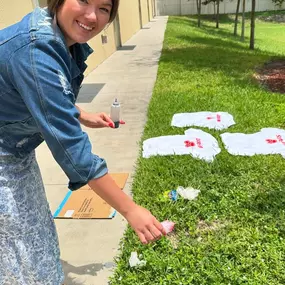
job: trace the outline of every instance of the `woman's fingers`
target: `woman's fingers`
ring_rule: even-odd
[[[110,120],[110,118],[106,113],[102,112],[98,113],[98,115],[103,119],[107,121],[108,120]]]
[[[154,225],[151,225],[147,227],[140,232],[137,232],[137,234],[140,240],[143,244],[146,244],[157,240],[161,238],[163,233]]]
[[[146,228],[143,232],[143,234],[145,238],[148,243],[154,241],[155,239],[155,238],[151,232],[147,229]]]
[[[148,242],[145,237],[145,236],[142,232],[138,232],[137,234],[141,242],[141,243],[145,244],[149,243]]]
[[[154,223],[155,227],[164,235],[166,235],[167,234],[165,230],[161,224],[156,218],[154,221]]]
[[[164,233],[163,227],[162,226],[152,214],[146,209],[140,206],[136,205],[132,209],[126,212],[124,216],[128,221],[131,226],[135,231],[140,239],[142,243],[146,243],[154,241],[160,238]]]
[[[145,244],[155,241],[161,238],[162,234],[155,226],[153,226],[148,229],[147,228],[142,231],[137,233],[139,238],[140,238],[140,241]]]
[[[152,235],[154,238],[156,240],[160,238],[161,238],[162,234],[162,231],[158,229],[156,229],[158,228],[154,225],[150,227],[149,230]]]

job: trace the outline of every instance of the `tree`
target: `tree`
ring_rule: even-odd
[[[240,4],[240,0],[237,0],[237,6],[235,18],[234,33],[235,36],[237,36],[237,32],[238,18]]]
[[[220,4],[220,0],[217,0],[217,8],[216,23],[216,28],[219,28],[219,12]]]
[[[213,3],[214,7],[214,14],[216,22],[216,28],[219,28],[219,17],[220,11],[219,13],[220,9],[220,2],[224,1],[222,0],[204,0],[206,1],[202,2],[203,5],[207,5],[211,3]],[[217,14],[216,11],[216,4],[217,6]]]
[[[244,41],[245,25],[245,0],[243,0],[242,13],[242,25],[241,36],[241,40]]]
[[[252,4],[251,19],[251,24],[250,41],[250,49],[254,50],[255,38],[255,10],[256,0],[252,0]]]
[[[198,19],[198,23],[197,24],[199,28],[201,25],[201,8],[202,0],[196,0],[197,7]]]

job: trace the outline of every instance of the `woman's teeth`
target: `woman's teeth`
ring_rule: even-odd
[[[93,28],[85,25],[79,22],[78,21],[79,26],[86,30],[91,31]]]

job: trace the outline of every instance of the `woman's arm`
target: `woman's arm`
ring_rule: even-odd
[[[142,243],[146,244],[159,238],[166,233],[165,232],[164,229],[154,216],[146,209],[137,205],[134,201],[119,188],[109,174],[107,174],[99,178],[89,181],[89,186],[104,200],[124,216],[135,231],[140,239]]]

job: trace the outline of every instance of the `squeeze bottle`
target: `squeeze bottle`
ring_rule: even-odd
[[[111,110],[110,115],[111,119],[114,123],[115,124],[115,128],[119,128],[120,120],[120,104],[116,97],[115,99],[111,106]]]

